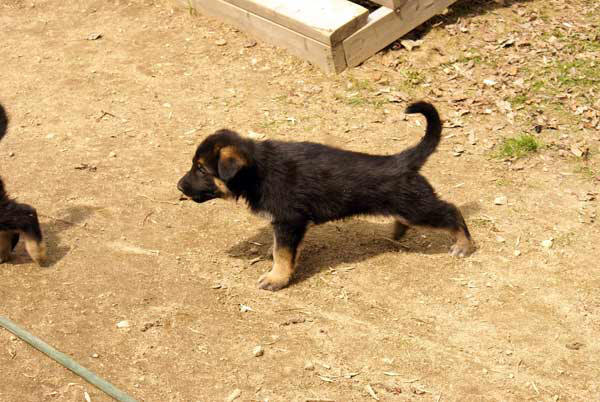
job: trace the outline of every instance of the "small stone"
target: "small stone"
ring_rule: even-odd
[[[307,361],[306,363],[305,361],[304,369],[308,371],[314,371],[315,369],[315,367],[313,363],[309,361]]]
[[[453,148],[453,156],[458,157],[462,155],[460,154],[463,154],[465,150],[461,145],[458,145]]]
[[[99,354],[95,353],[90,356],[93,358],[99,358]]]
[[[507,202],[507,197],[505,196],[499,196],[494,199],[494,204],[497,205],[505,205]]]
[[[505,243],[506,241],[506,239],[504,237],[500,236],[496,236],[496,241],[500,243]]]
[[[225,400],[225,402],[232,402],[241,396],[241,390],[239,389],[235,389]]]
[[[130,325],[128,321],[126,320],[122,320],[124,321],[120,321],[115,325],[119,328],[128,328]]]
[[[515,250],[514,252],[514,256],[517,257],[521,255],[521,251],[519,250]]]
[[[88,35],[86,39],[91,41],[100,39],[101,37],[102,39],[102,34],[100,33],[92,33]]]
[[[219,39],[214,43],[218,46],[223,46],[227,44],[227,41],[224,39]]]
[[[487,86],[494,86],[496,83],[496,81],[492,79],[484,79],[483,83]]]
[[[553,246],[553,239],[546,239],[548,240],[544,240],[541,242],[541,246],[544,248],[549,249]]]
[[[258,345],[259,346],[254,347],[252,352],[254,356],[255,357],[259,357],[264,355],[264,350],[262,346]]]
[[[242,45],[246,48],[250,48],[253,47],[257,45],[257,42],[254,40],[248,40]]]
[[[112,151],[109,153],[109,157],[114,158],[116,158],[117,155],[116,152]]]
[[[15,155],[15,153],[13,152],[11,152],[7,155],[10,157],[14,157]]]

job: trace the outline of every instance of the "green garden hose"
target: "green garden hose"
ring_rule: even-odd
[[[127,402],[136,402],[136,400],[121,391],[103,379],[79,364],[65,354],[58,351],[38,338],[18,326],[7,318],[0,316],[0,325],[32,346],[50,357],[65,367],[81,377],[118,401]]]

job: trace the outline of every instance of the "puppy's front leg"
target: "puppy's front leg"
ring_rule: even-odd
[[[273,255],[273,266],[271,270],[260,277],[259,282],[259,288],[272,291],[278,290],[286,286],[289,282],[294,272],[299,255],[299,247],[308,226],[304,223],[291,224],[273,223],[274,234]]]

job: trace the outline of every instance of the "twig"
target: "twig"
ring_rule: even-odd
[[[112,113],[101,110],[101,116],[95,119],[98,123],[103,117],[108,115],[114,118],[116,118],[117,117],[113,114]]]
[[[144,226],[147,220],[154,212],[155,211],[150,211],[144,218],[142,224],[142,226]]]
[[[175,202],[163,200],[157,200],[142,194],[140,194],[138,195],[144,198],[148,199],[154,202],[164,203],[174,205],[178,205],[180,204]]]
[[[275,312],[282,312],[295,311],[306,310],[303,308],[290,308],[286,309],[283,309],[275,310]]]
[[[307,398],[303,401],[306,402],[335,402],[335,400],[331,399],[313,398]]]
[[[407,250],[410,248],[406,246],[397,241],[390,238],[385,237],[381,237],[381,239],[386,240],[398,246],[399,247],[403,248]]]

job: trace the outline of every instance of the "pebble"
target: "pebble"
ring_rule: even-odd
[[[254,356],[255,357],[259,357],[264,355],[264,350],[262,346],[258,345],[259,346],[254,347],[252,352]]]
[[[507,197],[505,196],[499,196],[494,199],[494,204],[497,205],[505,205],[507,202]]]
[[[128,321],[124,320],[122,321],[120,321],[115,325],[119,328],[128,328],[130,325]]]
[[[517,257],[521,255],[521,251],[519,250],[515,250],[514,252],[514,256]]]
[[[10,157],[14,157],[15,155],[15,153],[13,152],[11,152],[7,155]]]
[[[227,402],[231,402],[235,400],[240,397],[241,393],[241,391],[240,389],[236,389],[224,400]]]
[[[112,151],[109,153],[109,157],[114,158],[117,156],[116,152]]]
[[[308,371],[314,371],[315,369],[315,367],[313,363],[309,361],[307,361],[306,363],[305,361],[304,369]]]
[[[541,242],[541,246],[544,248],[549,249],[553,246],[553,239],[546,239],[548,240],[544,240]]]
[[[227,44],[227,41],[224,39],[219,39],[214,43],[218,46],[223,46]]]
[[[90,356],[93,358],[99,358],[99,354],[95,353]]]

